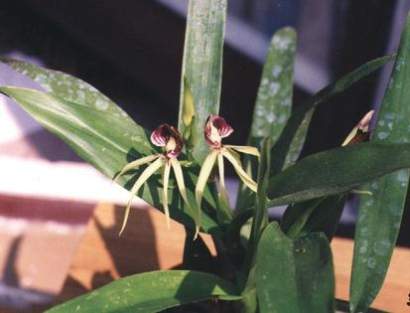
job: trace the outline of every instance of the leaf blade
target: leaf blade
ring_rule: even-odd
[[[123,117],[123,119],[130,123],[135,124],[133,120],[118,106],[106,96],[94,87],[82,80],[71,75],[55,70],[45,68],[26,62],[18,60],[5,58],[1,58],[0,61],[6,64],[21,74],[26,76],[36,82],[48,92],[67,101],[81,104],[100,111],[106,111],[112,114]]]
[[[266,137],[270,137],[273,143],[275,143],[290,116],[291,110],[293,91],[293,72],[296,49],[296,33],[293,28],[286,27],[279,30],[273,35],[263,70],[262,77],[259,87],[254,111],[250,137],[250,143],[259,147],[262,138]]]
[[[199,164],[203,161],[207,153],[207,146],[202,135],[203,131],[203,126],[207,118],[211,114],[218,114],[219,109],[222,75],[222,61],[226,14],[227,0],[190,0],[188,10],[182,71],[180,99],[179,122],[178,127],[184,135],[186,126],[183,121],[185,109],[185,99],[187,84],[188,83],[195,106],[195,121],[192,130],[194,135],[190,137],[188,145],[193,147],[192,154]]]
[[[279,205],[308,200],[321,197],[345,192],[372,180],[397,170],[410,167],[410,144],[361,143],[355,145],[333,149],[327,151],[314,154],[303,159],[271,179],[267,197],[271,198],[270,205]]]
[[[214,275],[201,272],[191,271],[178,271],[156,271],[133,275],[113,282],[103,287],[50,309],[45,313],[66,313],[70,312],[89,313],[99,312],[104,313],[123,313],[130,312],[153,313],[182,304],[209,299],[214,297],[227,300],[235,300],[239,298],[234,287],[228,282]]]
[[[276,32],[272,37],[263,70],[253,114],[251,129],[248,140],[248,144],[259,148],[263,138],[268,137],[275,143],[283,129],[291,113],[292,100],[293,94],[293,76],[296,51],[296,33],[293,28],[285,27]],[[238,193],[236,206],[239,211],[250,206],[254,195],[246,187],[243,183],[240,183]],[[257,165],[255,161],[246,156],[244,160],[245,167],[250,169],[254,174],[256,179]]]
[[[409,169],[404,169],[388,175],[363,187],[363,189],[372,192],[373,196],[361,196],[358,220],[356,227],[352,277],[350,288],[351,296],[351,312],[366,311],[376,296],[382,285],[387,271],[400,228],[409,182]],[[399,50],[390,82],[379,113],[377,125],[373,135],[372,141],[393,143],[410,142],[410,135],[408,127],[408,120],[410,116],[410,110],[408,103],[410,92],[408,86],[410,82],[410,58],[409,54],[410,44],[410,16],[408,16],[404,30],[402,34]]]
[[[256,274],[256,289],[261,313],[280,312],[286,313],[309,312],[333,312],[334,286],[332,255],[326,236],[316,233],[293,241],[285,236],[277,223],[271,223],[264,231],[258,247]]]

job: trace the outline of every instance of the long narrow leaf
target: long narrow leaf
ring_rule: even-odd
[[[294,30],[288,26],[277,31],[272,38],[266,61],[264,66],[254,111],[250,137],[250,143],[259,146],[263,137],[271,137],[273,144],[277,140],[289,117],[291,112],[293,89],[293,72],[296,48],[296,34]]]
[[[272,38],[263,70],[253,114],[251,129],[248,141],[249,144],[259,147],[263,137],[270,137],[274,143],[275,143],[286,124],[291,112],[293,92],[293,77],[296,48],[296,34],[294,30],[288,26],[277,31]],[[238,210],[246,208],[252,204],[253,194],[243,183],[240,183],[238,193],[236,206]],[[250,158],[245,156],[245,166],[251,168],[256,176],[257,164]]]
[[[206,300],[216,298],[226,300],[237,300],[239,297],[236,292],[234,286],[218,277],[207,273],[192,271],[178,271],[157,271],[134,275],[119,280],[111,283],[103,287],[50,309],[45,313],[71,313],[75,312],[80,313],[155,313],[173,307],[188,303]]]
[[[193,155],[200,164],[207,155],[207,146],[203,135],[203,127],[207,118],[211,114],[218,114],[219,110],[222,74],[222,60],[227,0],[190,0],[188,10],[184,52],[181,85],[179,119],[179,128],[181,133],[185,133],[185,129],[188,125],[184,125],[184,113],[188,109],[183,107],[190,104],[185,101],[186,89],[188,84],[195,104],[195,122],[191,130],[196,135],[188,137],[195,142],[189,142],[188,145],[193,147]]]
[[[74,102],[97,110],[106,112],[115,115],[120,118],[125,122],[136,126],[133,120],[118,106],[106,96],[99,91],[94,87],[82,80],[71,75],[58,71],[37,66],[33,64],[18,60],[3,58],[1,58],[0,61],[8,65],[18,72],[30,78],[36,82],[48,92],[60,98],[70,102]]]
[[[329,195],[342,193],[350,190],[365,183],[397,170],[405,168],[410,168],[410,144],[393,144],[371,143],[364,143],[346,147],[334,149],[312,155],[303,159],[271,179],[267,197],[271,198],[270,205],[279,205],[303,201]]]
[[[356,228],[354,256],[351,285],[351,312],[365,312],[376,296],[382,285],[387,271],[399,231],[409,182],[409,170],[405,169],[386,176],[361,188],[372,192],[371,196],[367,195],[361,196],[359,215]],[[395,143],[410,142],[410,133],[409,129],[410,111],[409,101],[410,95],[410,15],[406,22],[392,76],[379,113],[377,125],[373,137],[373,141]]]

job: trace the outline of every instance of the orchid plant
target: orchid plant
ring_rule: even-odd
[[[168,223],[171,218],[184,224],[187,234],[183,270],[166,270],[141,273],[120,279],[92,292],[50,309],[47,313],[84,312],[158,312],[180,306],[188,312],[196,312],[195,302],[207,312],[269,313],[274,312],[332,312],[348,308],[353,313],[367,311],[382,286],[398,234],[408,188],[410,161],[410,135],[408,126],[410,90],[406,85],[410,80],[410,18],[406,23],[397,54],[370,61],[320,91],[304,104],[292,107],[293,73],[296,45],[296,32],[288,27],[278,30],[272,38],[258,92],[250,133],[245,145],[222,144],[234,130],[219,114],[226,0],[191,0],[189,3],[181,84],[181,98],[178,128],[162,123],[151,134],[133,121],[122,109],[92,86],[73,76],[20,61],[3,59],[3,63],[38,83],[42,89],[37,90],[5,85],[0,87],[0,92],[13,99],[47,129],[66,141],[80,156],[129,191],[131,195],[120,232],[124,230],[132,205],[132,198],[137,195],[166,214]],[[364,116],[339,147],[300,158],[312,115],[318,105],[331,102],[333,96],[344,91],[394,59],[395,65],[382,105],[377,112],[371,111]],[[347,197],[351,192],[360,194],[359,216],[357,221],[350,293],[349,303],[335,298],[335,279],[330,242],[334,235]],[[225,159],[233,168],[241,181],[234,210],[230,204],[234,200],[225,183]],[[281,221],[269,221],[268,208],[287,207]],[[210,233],[215,243],[217,255],[212,257],[202,239],[202,233]]]

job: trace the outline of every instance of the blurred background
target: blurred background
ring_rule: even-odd
[[[176,124],[178,105],[179,89],[187,0],[126,0],[120,1],[104,0],[60,1],[38,0],[20,0],[16,1],[2,1],[0,5],[0,55],[21,59],[78,76],[95,86],[124,108],[138,123],[151,130],[160,122]],[[0,96],[0,306],[13,307],[19,312],[30,312],[32,304],[46,303],[61,290],[73,254],[96,204],[103,201],[121,204],[127,199],[127,193],[112,184],[83,162],[61,141],[45,131],[13,103]],[[396,50],[404,21],[410,6],[407,0],[371,0],[365,1],[343,0],[230,0],[225,47],[221,113],[235,128],[233,142],[244,143],[249,129],[251,116],[265,56],[271,35],[282,26],[294,26],[298,32],[298,50],[296,63],[294,101],[297,106],[327,84],[365,62]],[[366,111],[379,105],[389,78],[391,67],[387,67],[317,109],[303,155],[337,146]],[[353,237],[355,215],[354,198],[346,206],[338,236]],[[33,86],[21,76],[2,66],[0,70],[0,83]],[[409,210],[407,210],[399,240],[399,245],[410,246]],[[271,218],[279,218],[281,209],[273,209]],[[234,194],[236,182],[233,178],[230,184]]]

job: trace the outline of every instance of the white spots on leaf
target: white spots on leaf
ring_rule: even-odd
[[[363,240],[362,244],[359,248],[359,253],[361,254],[365,254],[368,250],[368,242],[367,240]]]
[[[377,135],[378,139],[382,140],[386,139],[389,135],[389,133],[385,132],[379,132]]]
[[[389,208],[389,212],[394,216],[401,216],[401,215],[403,211],[402,207],[399,205],[390,205]]]
[[[286,107],[287,106],[291,106],[291,100],[288,96],[288,98],[286,98],[281,101],[281,105]]]
[[[276,121],[276,116],[273,112],[269,112],[267,116],[266,115],[266,119],[268,123],[272,123]]]
[[[274,78],[278,78],[282,71],[282,67],[278,65],[275,65],[272,69],[272,75]]]
[[[282,124],[286,122],[288,118],[286,114],[281,114],[279,117],[277,122],[280,124]]]
[[[138,136],[133,136],[132,135],[131,140],[135,142],[139,142],[142,141],[140,142],[144,141],[140,139],[142,138]]]
[[[378,183],[375,181],[376,182],[372,182],[370,186],[371,186],[372,189],[377,190],[379,187]]]
[[[394,84],[394,78],[392,77],[389,82],[388,87],[388,89],[392,89]]]
[[[407,183],[409,179],[409,177],[408,170],[402,170],[397,173],[397,180],[402,183]]]
[[[377,264],[376,260],[374,259],[376,258],[370,258],[367,260],[367,264],[368,268],[372,269],[376,269],[375,268]]]
[[[403,66],[404,67],[406,64],[406,62],[404,58],[402,57],[400,57],[397,61],[396,63],[395,70],[399,72]]]
[[[393,224],[393,228],[398,229],[400,229],[401,225],[401,222],[398,222]]]
[[[269,91],[271,96],[273,96],[277,94],[280,88],[280,84],[277,82],[271,82],[269,86]]]
[[[395,114],[391,112],[389,112],[385,114],[384,117],[388,120],[394,120],[395,118]]]
[[[366,236],[369,234],[369,229],[366,227],[361,227],[359,231],[361,235]]]
[[[78,90],[77,92],[77,96],[80,100],[84,101],[86,99],[85,92],[81,90]]]
[[[97,100],[96,98],[95,105],[98,110],[104,111],[108,109],[109,107],[109,103],[107,101],[100,98],[98,98]]]
[[[291,44],[292,42],[292,40],[288,37],[277,35],[273,37],[273,45],[279,50],[287,50]]]
[[[384,256],[388,255],[391,249],[391,242],[387,239],[383,239],[385,240],[378,241],[373,244],[373,251],[376,255],[380,256]]]

